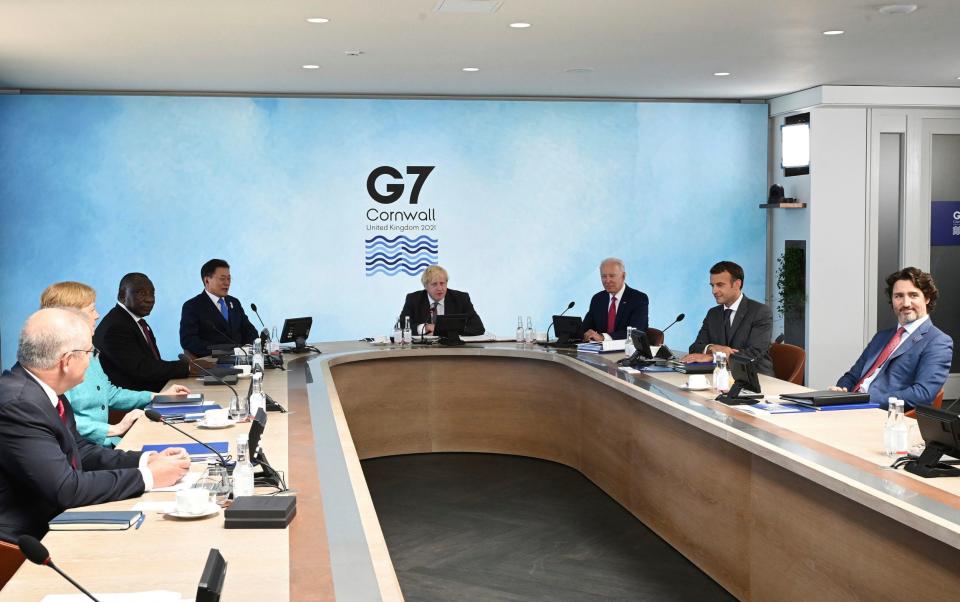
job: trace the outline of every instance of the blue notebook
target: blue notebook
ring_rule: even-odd
[[[65,511],[50,521],[49,526],[51,531],[66,530],[126,530],[135,524],[142,516],[142,512],[138,511]]]
[[[209,458],[216,458],[217,456],[208,449],[198,443],[168,443],[164,444],[155,444],[143,445],[142,452],[159,452],[166,448],[175,447],[184,448],[190,456],[192,461],[205,461]],[[208,442],[207,444],[218,452],[223,455],[227,454],[228,450],[228,441],[218,441],[216,442]]]

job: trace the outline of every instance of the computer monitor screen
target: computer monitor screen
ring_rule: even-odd
[[[296,345],[296,349],[303,349],[310,332],[312,325],[312,317],[303,317],[299,318],[285,319],[281,333],[279,343],[286,343],[294,342]]]
[[[448,345],[460,345],[464,342],[459,338],[465,331],[467,320],[467,314],[442,314],[435,317],[434,334],[440,338],[440,343]]]
[[[581,337],[582,319],[576,316],[565,316],[556,315],[552,316],[554,331],[557,337],[557,343],[564,344],[577,340]]]
[[[734,398],[744,389],[753,393],[761,394],[761,388],[755,359],[749,357],[741,354],[735,354],[730,357],[730,371],[733,378],[734,382],[729,395]]]
[[[941,462],[943,456],[948,455],[954,458],[960,458],[960,415],[924,404],[916,404],[916,417],[920,431],[925,443],[924,450],[916,460],[908,463],[904,466],[907,471],[926,477],[960,476],[960,469]]]
[[[250,459],[256,455],[260,440],[265,430],[267,419],[266,412],[261,408],[258,409],[250,428],[248,435],[248,452]]]
[[[633,329],[631,339],[636,353],[638,353],[640,358],[647,359],[653,359],[653,354],[645,331],[638,329]]]
[[[196,602],[219,602],[224,584],[227,564],[217,548],[211,548],[197,588],[196,598]]]

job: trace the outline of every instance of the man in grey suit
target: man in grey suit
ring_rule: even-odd
[[[744,274],[742,267],[732,261],[720,261],[710,269],[710,282],[712,293],[718,304],[708,311],[695,341],[689,348],[689,353],[680,359],[685,363],[713,361],[713,352],[724,352],[729,356],[738,353],[755,359],[759,373],[773,376],[773,367],[769,352],[772,335],[772,312],[768,306],[748,298],[742,293]]]

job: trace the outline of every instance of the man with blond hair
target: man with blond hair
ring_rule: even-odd
[[[110,450],[86,440],[77,433],[72,409],[63,394],[82,381],[91,354],[95,353],[88,322],[75,310],[47,308],[30,315],[21,332],[16,364],[0,376],[0,539],[13,543],[24,533],[40,538],[46,533],[48,522],[66,509],[135,497],[150,489],[174,484],[189,470],[190,461],[184,449],[170,448],[158,454]]]
[[[433,334],[436,315],[466,315],[467,319],[464,334],[469,336],[482,335],[486,330],[471,301],[468,293],[447,288],[448,274],[444,268],[438,265],[431,265],[421,275],[422,290],[416,291],[407,295],[400,316],[401,321],[409,315],[414,334]]]

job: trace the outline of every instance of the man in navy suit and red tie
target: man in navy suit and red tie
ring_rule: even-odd
[[[934,326],[929,315],[936,305],[938,291],[931,275],[914,267],[908,267],[891,274],[886,280],[888,297],[898,321],[898,327],[879,331],[872,339],[851,369],[842,376],[832,390],[852,391],[869,393],[871,402],[879,403],[885,410],[889,397],[902,398],[909,409],[919,403],[930,404],[944,385],[950,372],[953,352],[953,342],[951,337]]]
[[[93,347],[88,319],[75,310],[49,308],[38,311],[28,319],[21,333],[17,354],[18,362],[0,377],[0,540],[14,542],[23,534],[41,537],[46,533],[48,522],[66,509],[135,497],[154,488],[173,485],[190,469],[190,458],[182,448],[169,448],[158,454],[112,450],[86,440],[77,432],[73,411],[63,393],[82,382],[91,357],[97,350]]]
[[[626,275],[624,261],[612,257],[603,260],[600,265],[601,280],[604,290],[595,294],[591,300],[589,310],[583,320],[583,341],[599,341],[625,338],[628,325],[646,332],[648,325],[648,311],[649,301],[646,294],[625,284]]]
[[[228,295],[231,282],[230,265],[222,259],[211,259],[202,266],[200,275],[205,288],[200,294],[183,303],[180,327],[180,339],[182,348],[194,357],[203,357],[211,354],[211,347],[215,345],[231,345],[238,347],[251,343],[257,338],[258,332],[246,315],[238,299]]]

